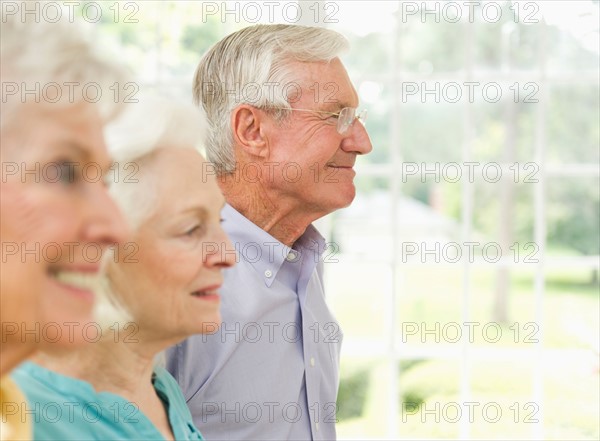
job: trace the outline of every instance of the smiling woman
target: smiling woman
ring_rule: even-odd
[[[34,408],[45,409],[48,404],[62,406],[59,418],[50,420],[42,415],[30,415],[35,420],[34,434],[37,439],[202,439],[200,432],[195,428],[181,392],[173,377],[155,364],[156,354],[193,334],[215,331],[221,322],[219,289],[222,283],[221,270],[234,264],[235,254],[221,226],[220,212],[225,202],[210,168],[195,147],[203,140],[202,115],[191,105],[179,105],[160,100],[150,100],[135,105],[106,131],[111,152],[117,161],[111,193],[123,211],[132,231],[129,241],[115,248],[105,255],[106,274],[101,305],[106,317],[118,305],[128,313],[133,322],[116,324],[98,341],[64,355],[44,354],[17,370],[15,378]],[[99,419],[91,418],[85,413],[89,403],[97,404],[95,412]],[[133,163],[135,172],[126,179],[116,171],[130,168]],[[74,401],[80,405],[74,415],[67,408]],[[149,128],[142,133],[138,130],[142,124]]]
[[[48,95],[46,85],[94,83],[100,87],[123,79],[121,70],[96,53],[80,35],[74,24],[21,22],[2,14],[1,60],[2,94],[0,132],[2,170],[0,208],[0,235],[2,239],[1,318],[0,397],[1,439],[30,438],[28,428],[20,417],[25,405],[15,386],[5,375],[37,349],[52,350],[84,341],[68,331],[67,327],[91,322],[95,298],[91,283],[99,274],[100,265],[82,252],[91,245],[100,251],[124,238],[127,227],[101,180],[87,180],[81,170],[92,164],[103,172],[111,165],[102,134],[103,125],[119,110],[120,105],[102,100],[92,103],[79,96],[58,94]]]

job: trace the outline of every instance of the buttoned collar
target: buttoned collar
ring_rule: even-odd
[[[223,227],[234,246],[238,255],[238,261],[244,260],[254,268],[263,279],[266,286],[271,287],[284,263],[288,262],[293,263],[298,262],[309,253],[320,258],[325,248],[325,240],[314,226],[310,225],[295,243],[292,249],[275,238],[252,222],[227,203],[221,213],[224,220]],[[315,263],[319,259],[313,258]]]

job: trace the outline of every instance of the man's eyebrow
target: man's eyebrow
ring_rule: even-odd
[[[352,107],[352,106],[344,102],[334,102],[336,103],[332,103],[326,104],[323,110],[327,111],[331,111],[333,113],[337,113],[346,107]]]

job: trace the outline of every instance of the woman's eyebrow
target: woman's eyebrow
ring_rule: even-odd
[[[62,139],[64,140],[59,140],[54,143],[56,147],[75,156],[75,161],[79,161],[83,164],[87,164],[94,163],[100,166],[103,173],[106,173],[113,167],[114,163],[106,154],[99,158],[101,162],[90,160],[93,156],[93,150],[91,146],[87,146],[79,141],[71,139]]]
[[[209,216],[209,210],[205,207],[204,206],[195,204],[190,206],[186,207],[179,211],[182,214],[195,214],[199,216],[200,217],[205,218]]]

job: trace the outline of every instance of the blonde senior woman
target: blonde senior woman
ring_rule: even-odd
[[[109,129],[109,144],[122,173],[110,190],[129,222],[132,232],[131,239],[107,257],[106,290],[129,313],[131,322],[118,327],[110,326],[108,336],[61,357],[47,354],[17,370],[15,377],[32,405],[41,410],[30,417],[35,420],[35,439],[202,439],[200,432],[195,428],[183,397],[174,378],[154,362],[161,351],[193,334],[215,330],[220,321],[219,290],[223,280],[221,270],[234,264],[235,254],[221,226],[220,212],[225,202],[206,162],[194,147],[203,137],[200,128],[202,119],[196,108],[162,103],[140,103],[133,113],[125,116],[112,145]],[[49,406],[54,407],[49,418],[42,410]]]
[[[107,173],[111,164],[103,137],[103,127],[122,107],[111,99],[87,100],[81,93],[82,84],[92,82],[102,90],[124,80],[123,72],[94,50],[72,23],[22,22],[19,16],[6,16],[3,6],[0,44],[2,91],[0,129],[0,154],[2,175],[0,181],[0,232],[2,256],[0,263],[0,314],[1,328],[0,351],[0,439],[31,439],[30,428],[22,417],[29,408],[19,390],[6,374],[41,347],[49,351],[84,342],[81,328],[91,321],[95,298],[92,285],[100,270],[100,262],[90,250],[98,252],[125,238],[126,225],[114,202],[109,196],[101,175]],[[69,95],[64,85],[69,83],[76,93]],[[94,174],[86,175],[86,170],[93,170]]]

